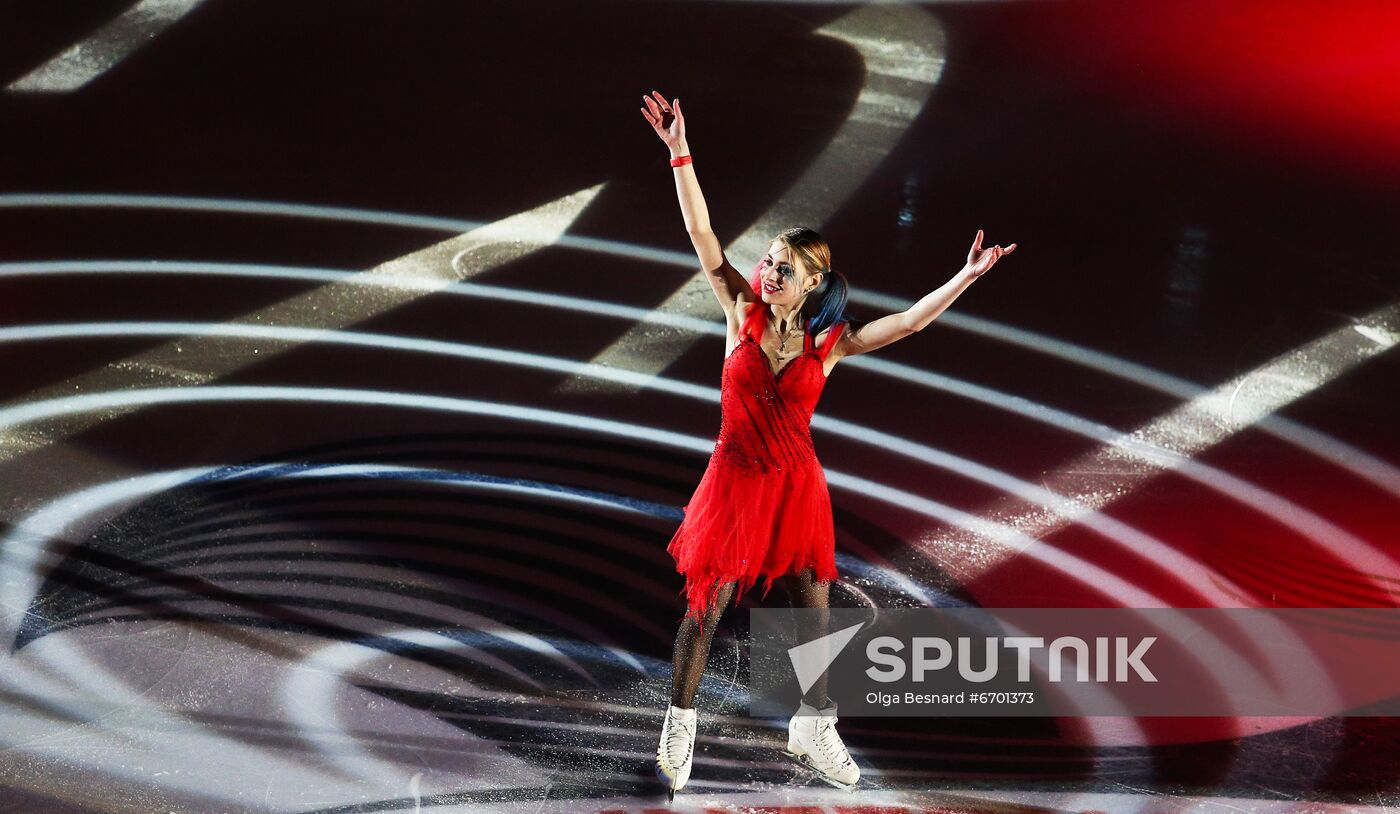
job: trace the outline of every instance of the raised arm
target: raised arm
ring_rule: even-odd
[[[709,215],[692,163],[687,162],[673,168],[679,202],[687,230],[701,266],[725,314],[732,314],[736,300],[742,298],[753,299],[752,288],[744,276],[727,261],[718,238],[711,229]],[[668,148],[673,159],[691,155],[685,135],[685,118],[678,98],[669,103],[659,92],[653,91],[653,96],[643,96],[647,106],[640,110]]]
[[[1016,246],[1015,242],[1004,248],[998,245],[985,250],[981,246],[983,231],[979,230],[969,253],[966,265],[946,283],[923,297],[907,310],[875,319],[850,332],[842,332],[833,353],[842,356],[856,355],[878,349],[921,330],[935,319],[965,290],[1002,257],[1011,253]]]

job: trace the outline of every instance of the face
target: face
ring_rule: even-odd
[[[820,274],[811,274],[799,258],[792,254],[789,248],[780,241],[774,241],[760,264],[761,297],[764,302],[792,306],[798,303],[820,283]]]

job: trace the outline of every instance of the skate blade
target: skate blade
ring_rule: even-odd
[[[654,768],[655,775],[666,787],[668,801],[673,801],[676,790],[673,777],[669,776],[664,772],[658,763]]]
[[[784,754],[804,768],[808,770],[818,778],[829,785],[851,793],[857,786],[859,781],[855,784],[844,783],[825,774],[812,763],[807,755],[798,755],[785,749]]]

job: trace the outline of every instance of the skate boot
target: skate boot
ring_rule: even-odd
[[[695,709],[683,709],[672,705],[668,708],[663,724],[663,729],[657,751],[656,764],[656,774],[668,787],[668,800],[674,799],[674,792],[685,786],[691,772],[694,745],[696,737],[697,718]]]
[[[798,714],[790,718],[787,754],[815,771],[828,784],[851,791],[859,779],[860,771],[836,731],[837,709],[835,702],[819,711],[802,701]]]

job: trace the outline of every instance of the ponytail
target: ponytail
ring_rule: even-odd
[[[808,315],[807,332],[814,337],[838,323],[848,321],[845,313],[848,297],[848,283],[843,273],[828,268],[824,270],[822,283],[809,295],[803,309]]]

